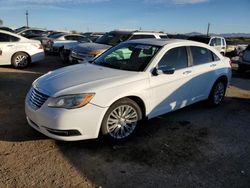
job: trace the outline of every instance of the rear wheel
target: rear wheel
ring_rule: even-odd
[[[137,103],[130,99],[126,98],[125,98],[116,102],[109,108],[104,117],[101,128],[102,134],[106,136],[113,141],[122,141],[126,140],[134,134],[138,125],[139,122],[142,118],[142,113],[140,108]]]
[[[224,81],[222,80],[218,80],[214,85],[210,93],[208,101],[211,106],[217,106],[222,103],[222,102],[224,98],[226,89],[226,85]]]
[[[64,48],[60,48],[59,51],[60,58],[63,63],[68,63],[69,60],[68,57],[65,56],[63,50],[64,52]]]
[[[23,68],[27,67],[30,62],[30,60],[29,55],[23,52],[19,52],[15,53],[12,57],[11,61],[12,65],[16,68]]]

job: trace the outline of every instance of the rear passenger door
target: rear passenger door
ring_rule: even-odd
[[[190,50],[192,59],[193,69],[193,80],[194,86],[192,90],[193,93],[192,102],[197,102],[195,101],[203,100],[207,98],[210,92],[210,90],[215,81],[216,77],[215,69],[220,61],[219,57],[211,51],[209,49],[201,47],[195,46],[189,46]]]
[[[14,36],[8,34],[2,33],[0,33],[0,64],[9,64],[11,60],[11,57],[15,51],[18,46],[18,42],[20,39]]]

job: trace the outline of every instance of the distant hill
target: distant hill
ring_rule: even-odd
[[[210,33],[211,36],[215,35],[218,36],[222,36],[226,38],[237,38],[241,37],[246,38],[250,38],[250,33],[226,33],[218,34]],[[203,33],[195,32],[189,32],[191,33],[187,33],[183,35],[191,36],[200,35],[204,35]]]

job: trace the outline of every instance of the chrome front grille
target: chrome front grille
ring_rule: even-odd
[[[28,99],[30,104],[33,108],[37,110],[38,109],[41,107],[48,98],[49,96],[40,92],[34,88],[31,88],[31,89],[29,93]]]

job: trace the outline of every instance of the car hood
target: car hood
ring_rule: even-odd
[[[134,72],[118,70],[95,65],[88,63],[82,64],[74,65],[52,71],[40,77],[33,83],[33,87],[34,87],[41,92],[50,96],[55,97],[63,95],[74,94],[78,93],[91,92],[96,92],[101,89],[114,86],[114,84],[122,84],[130,80],[139,73]]]
[[[111,47],[113,46],[103,44],[95,43],[83,43],[81,44],[77,44],[79,45],[75,46],[74,51],[76,51],[78,53],[83,53],[87,54],[93,51],[98,50],[106,50],[110,48]]]

